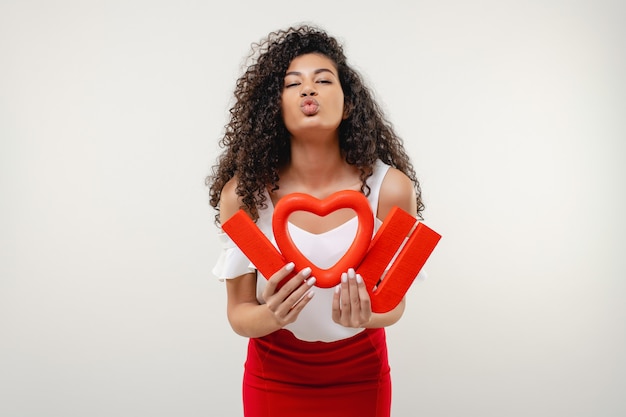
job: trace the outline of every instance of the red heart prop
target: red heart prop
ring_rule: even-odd
[[[284,258],[294,263],[297,271],[309,266],[312,270],[312,274],[316,279],[316,286],[323,288],[329,288],[339,283],[341,274],[351,268],[356,268],[364,257],[371,242],[374,224],[374,218],[367,199],[362,193],[350,190],[337,192],[322,200],[316,198],[307,194],[299,193],[290,194],[280,199],[274,210],[273,219],[273,231],[276,242]],[[322,217],[342,208],[348,208],[355,211],[358,218],[358,226],[354,241],[340,260],[328,269],[319,268],[307,259],[295,245],[288,231],[288,218],[294,211],[306,211]]]

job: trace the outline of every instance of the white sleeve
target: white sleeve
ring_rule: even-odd
[[[221,247],[221,251],[217,261],[211,272],[221,281],[234,278],[249,273],[255,272],[255,268],[248,258],[243,253],[226,233],[219,229],[217,236],[220,242]]]

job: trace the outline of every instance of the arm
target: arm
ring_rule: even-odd
[[[403,315],[406,303],[404,298],[393,310],[385,313],[375,313],[371,311],[371,304],[369,295],[361,277],[355,274],[353,270],[349,270],[348,273],[342,275],[341,284],[337,287],[333,301],[333,321],[348,327],[357,327],[376,328],[389,326],[397,322]],[[417,211],[415,189],[410,179],[402,172],[394,168],[390,168],[383,181],[379,196],[378,217],[384,219],[395,205],[416,217]]]
[[[226,286],[227,292],[227,314],[230,325],[237,334],[247,337],[260,337],[273,332],[296,320],[298,315],[314,294],[310,289],[315,282],[314,278],[307,279],[310,273],[309,269],[302,270],[291,279],[276,292],[276,287],[281,280],[291,274],[293,269],[293,264],[288,264],[270,278],[263,294],[266,304],[260,304],[256,297],[256,274],[251,273],[227,280]],[[220,204],[220,220],[222,224],[240,209],[240,201],[236,193],[236,180],[233,179],[226,184],[222,192]]]

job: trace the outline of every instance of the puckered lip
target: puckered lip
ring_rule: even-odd
[[[316,99],[309,97],[302,99],[300,103],[300,107],[302,111],[305,115],[310,116],[317,114],[319,110],[319,103]]]
[[[313,98],[308,97],[301,100],[300,107],[311,106],[309,105],[319,106],[319,105],[318,101]]]

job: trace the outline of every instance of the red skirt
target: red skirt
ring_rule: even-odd
[[[381,329],[368,329],[348,339],[332,342],[307,342],[299,340],[288,330],[280,330],[264,337],[250,339],[243,381],[244,417],[390,417],[391,383],[386,343],[385,330]]]

